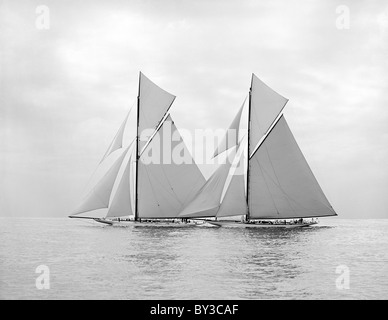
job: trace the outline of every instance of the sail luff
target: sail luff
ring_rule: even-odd
[[[247,168],[246,195],[247,211],[246,216],[246,220],[249,221],[250,216],[249,203],[250,183],[249,184],[250,178],[250,160],[249,156],[250,152],[250,147],[251,141],[250,143],[251,135],[251,108],[252,92],[252,88],[253,78],[254,74],[252,74],[251,85],[249,92],[249,97],[248,118],[248,123],[247,150],[248,154],[247,161]]]

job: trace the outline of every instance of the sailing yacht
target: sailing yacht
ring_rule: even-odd
[[[162,89],[140,72],[136,114],[137,132],[129,146],[123,148],[123,136],[128,118],[128,114],[124,120],[108,149],[99,164],[101,165],[115,154],[117,158],[102,177],[85,196],[69,218],[93,219],[98,222],[111,225],[121,225],[137,223],[153,223],[157,221],[170,225],[176,225],[178,221],[188,221],[179,217],[179,213],[206,182],[204,177],[192,158],[185,162],[177,164],[172,161],[172,152],[178,148],[187,156],[189,153],[169,112],[171,106],[175,100],[175,96]],[[105,209],[105,214],[103,218],[94,216],[95,210]],[[150,152],[154,161],[149,163]],[[155,155],[160,158],[155,159]]]
[[[214,156],[227,152],[234,153],[235,160],[232,162],[240,168],[245,162],[246,168],[241,175],[241,169],[236,173],[236,167],[227,162],[219,167],[178,216],[193,219],[213,218],[207,222],[217,226],[226,226],[260,228],[296,228],[305,227],[318,223],[314,218],[332,216],[337,215],[324,194],[300,149],[290,129],[282,112],[288,100],[273,90],[263,82],[253,73],[249,92],[248,111],[248,136],[245,142],[237,137],[235,140],[225,138],[216,150]],[[228,129],[239,132],[242,110],[245,100]],[[222,218],[240,216],[245,218],[239,221],[235,221]],[[247,158],[244,162],[244,149],[245,147]],[[306,217],[313,220],[306,221]]]

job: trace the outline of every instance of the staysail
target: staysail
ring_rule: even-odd
[[[198,191],[205,182],[205,180],[202,174],[192,158],[170,115],[169,115],[160,127],[157,133],[151,140],[143,152],[138,162],[138,210],[139,218],[173,218],[177,217],[182,208],[187,204]]]
[[[129,216],[134,214],[133,207],[133,190],[132,185],[134,180],[133,169],[132,169],[134,164],[132,159],[135,154],[131,153],[119,183],[117,189],[111,202],[106,217],[109,218]]]
[[[121,166],[124,159],[128,151],[132,144],[123,150],[122,154],[118,157],[110,168],[94,187],[93,187],[82,201],[80,205],[74,210],[73,214],[76,215],[86,212],[98,209],[108,208],[110,198],[113,188],[115,182]]]
[[[227,187],[226,191],[216,215],[218,217],[223,217],[232,216],[243,215],[247,214],[248,209],[246,200],[245,187],[244,163],[245,163],[243,150],[245,149],[241,145],[229,173],[231,177],[230,181]]]
[[[232,162],[227,158],[225,163],[221,164],[201,188],[197,193],[191,202],[186,205],[179,215],[181,217],[190,217],[194,218],[205,217],[212,217],[216,216],[220,206],[222,195]]]
[[[323,216],[335,216],[335,212],[329,203],[307,163],[292,134],[283,115],[282,115],[272,129],[265,138],[250,160],[251,164],[250,192],[249,203],[249,217],[253,219],[276,219],[299,218]]]

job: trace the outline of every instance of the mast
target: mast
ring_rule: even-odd
[[[251,85],[249,91],[249,96],[248,115],[248,144],[247,149],[248,153],[247,160],[247,189],[246,193],[247,209],[246,219],[248,222],[250,217],[249,198],[249,190],[250,170],[250,137],[251,117],[251,103],[252,89],[253,73],[252,75]]]
[[[140,95],[140,90],[141,72],[139,72],[139,84],[137,100],[137,124],[136,143],[136,169],[135,188],[135,211],[134,216],[135,221],[138,221],[138,172],[138,167],[139,169],[138,162],[140,157],[139,154],[139,115]]]

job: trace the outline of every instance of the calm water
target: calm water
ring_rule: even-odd
[[[0,220],[0,299],[7,299],[388,299],[388,220],[356,220],[322,219],[319,226],[298,230],[266,230],[198,227],[190,228],[137,227],[117,228],[100,225],[94,222],[66,219],[4,219]],[[47,265],[50,271],[50,290],[38,290],[34,282],[39,275],[35,271],[38,265]],[[341,265],[347,266],[349,270],[349,289],[337,289],[336,279],[346,274],[336,274],[336,268]]]

